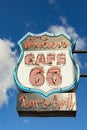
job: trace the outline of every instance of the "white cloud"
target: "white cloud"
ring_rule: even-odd
[[[56,0],[48,0],[49,4],[55,4],[56,2]]]
[[[79,61],[79,56],[77,54],[73,54],[74,58],[76,62],[79,66],[81,68],[83,68],[83,66],[80,60]]]
[[[62,25],[51,25],[48,29],[49,32],[56,33],[63,31],[72,37],[73,39],[76,43],[76,49],[85,49],[86,45],[86,39],[82,37],[78,36],[80,35],[75,31],[75,28],[69,25],[68,25],[67,21],[65,17],[60,17],[60,22],[61,20]]]
[[[87,67],[87,61],[84,66],[85,66],[86,69]]]
[[[24,121],[26,124],[30,123],[30,120],[28,119],[24,119]]]
[[[29,22],[28,20],[25,24],[25,30],[29,30],[30,27],[35,28],[37,27],[37,25],[35,21],[31,20]]]
[[[66,26],[67,25],[67,21],[65,17],[61,17],[59,18],[62,24]]]
[[[78,50],[82,49],[83,51],[86,47],[86,43],[87,39],[79,36],[80,35],[76,32],[75,28],[69,25],[68,25],[67,21],[65,17],[61,17],[59,18],[62,24],[63,25],[52,25],[48,28],[48,32],[57,33],[63,31],[72,37],[73,39],[76,43],[76,49]],[[74,53],[74,57],[76,61],[79,65],[82,69],[82,65],[80,61],[78,56],[75,54]]]
[[[13,43],[10,41],[5,39],[1,40],[3,39],[0,39],[0,108],[5,102],[7,105],[8,101],[7,90],[10,88],[14,88],[13,85],[14,85],[13,76],[14,67],[16,62],[16,54],[15,50],[14,53],[11,48],[14,47],[14,43]]]

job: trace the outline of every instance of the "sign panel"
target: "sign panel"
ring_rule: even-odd
[[[76,97],[75,93],[59,93],[51,94],[47,99],[43,97],[40,95],[33,93],[20,93],[19,95],[18,93],[17,102],[17,110],[20,116],[38,116],[36,115],[41,116],[75,116],[76,114]]]
[[[56,93],[58,93],[70,91],[76,87],[78,83],[79,79],[79,69],[73,58],[72,53],[73,48],[75,47],[75,43],[73,41],[69,36],[64,33],[56,34],[45,33],[47,32],[37,35],[30,33],[29,33],[22,38],[18,43],[19,46],[21,50],[21,53],[16,67],[14,73],[14,77],[17,87],[21,90],[25,92],[29,92],[34,93],[32,92],[38,93],[46,98],[50,95]]]

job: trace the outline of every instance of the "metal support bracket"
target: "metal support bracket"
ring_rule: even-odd
[[[87,50],[73,50],[73,53],[87,53]]]

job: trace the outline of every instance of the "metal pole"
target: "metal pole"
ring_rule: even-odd
[[[87,53],[87,50],[73,50],[73,53]]]
[[[87,77],[87,74],[80,74],[80,77]]]

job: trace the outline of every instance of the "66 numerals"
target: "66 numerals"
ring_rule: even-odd
[[[47,72],[46,75],[46,81],[47,81],[49,85],[53,86],[57,86],[61,84],[62,82],[62,80],[61,71],[59,67],[55,66],[56,67],[50,67]],[[35,67],[37,68],[33,68],[30,73],[29,78],[31,84],[36,86],[40,86],[44,84],[45,80],[44,72],[44,68],[42,67]]]

